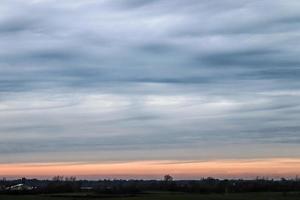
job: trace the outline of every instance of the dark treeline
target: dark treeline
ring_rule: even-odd
[[[89,192],[105,194],[136,194],[151,191],[169,191],[195,193],[231,193],[254,192],[287,192],[300,191],[300,181],[298,178],[292,179],[282,179],[278,180],[258,178],[254,180],[223,180],[211,178],[204,178],[200,180],[173,180],[171,176],[165,176],[164,180],[101,180],[97,181],[83,180],[78,180],[74,177],[63,178],[63,177],[58,176],[50,180],[24,179],[26,178],[15,180],[6,180],[4,179],[0,181],[0,192],[3,193],[23,194],[28,193],[56,193],[79,192]]]

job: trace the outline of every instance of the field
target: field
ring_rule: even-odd
[[[76,200],[95,200],[99,199],[103,200],[107,199],[114,200],[296,200],[300,200],[300,193],[252,193],[230,194],[211,194],[207,195],[197,194],[173,193],[150,193],[136,196],[128,197],[122,196],[124,197],[109,196],[111,197],[105,196],[99,196],[83,194],[46,195],[0,195],[0,200]]]

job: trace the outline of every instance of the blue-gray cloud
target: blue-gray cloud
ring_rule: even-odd
[[[142,1],[132,0],[102,1],[40,0],[3,0],[0,9],[0,132],[0,162],[25,162],[27,157],[29,162],[50,161],[82,161],[152,159],[174,159],[239,158],[299,156],[300,89],[299,75],[300,69],[299,49],[300,29],[299,16],[300,3],[295,0],[275,1],[268,0],[258,1],[243,0],[239,1],[165,0]],[[283,152],[278,148],[291,149]],[[76,151],[76,157],[70,153]],[[90,152],[96,152],[93,157]]]

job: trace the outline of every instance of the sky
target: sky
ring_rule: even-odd
[[[300,173],[300,48],[300,2],[295,0],[115,0],[1,0],[0,11],[0,176],[44,176],[61,175],[73,173],[84,177],[131,177],[156,178],[170,171],[176,178],[189,178],[213,175],[219,177],[244,177],[260,175],[275,176],[293,176]]]

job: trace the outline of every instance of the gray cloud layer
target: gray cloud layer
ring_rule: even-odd
[[[79,161],[153,159],[187,159],[281,157],[299,157],[300,129],[299,125],[300,115],[300,61],[299,57],[300,25],[300,3],[295,0],[244,0],[238,1],[170,0],[119,0],[113,1],[97,0],[3,0],[0,7],[0,90],[0,162]]]

